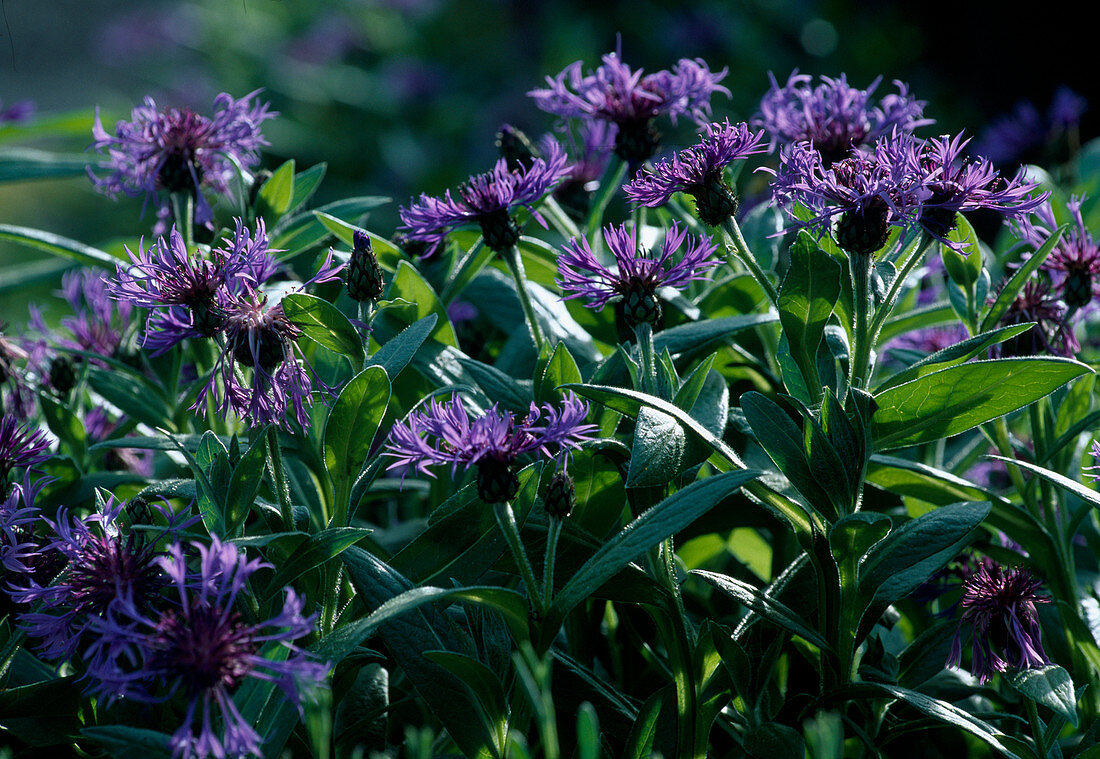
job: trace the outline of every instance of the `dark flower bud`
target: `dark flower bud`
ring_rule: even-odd
[[[511,463],[491,458],[486,458],[477,463],[477,487],[479,496],[484,502],[492,504],[509,501],[515,497],[519,488],[519,481]]]
[[[505,251],[511,248],[518,242],[520,235],[519,227],[506,209],[499,209],[478,217],[478,221],[481,227],[485,245],[492,250],[498,252]]]
[[[57,355],[51,361],[49,367],[49,384],[59,396],[67,396],[76,383],[76,371],[74,361],[67,356]]]
[[[497,133],[495,143],[501,155],[507,163],[509,170],[514,171],[526,170],[532,163],[533,159],[537,156],[537,151],[525,133],[509,124],[503,124]]]
[[[654,331],[658,331],[663,324],[663,311],[660,300],[652,288],[637,284],[628,290],[616,304],[616,315],[631,334],[634,327],[640,324],[647,323],[651,325]]]
[[[661,135],[651,119],[618,122],[618,130],[616,137],[614,152],[631,166],[636,167],[653,157],[657,152],[660,145]]]
[[[703,182],[688,189],[695,197],[698,218],[707,226],[718,227],[735,215],[738,207],[738,201],[735,193],[724,180],[721,170],[707,172]]]
[[[846,211],[841,217],[836,227],[836,241],[841,248],[854,255],[869,257],[884,246],[888,235],[887,215],[889,210],[884,203],[867,204],[863,209]]]
[[[422,258],[429,254],[430,246],[427,242],[410,238],[408,235],[398,232],[393,235],[392,242],[408,256],[411,258]]]
[[[1062,298],[1068,307],[1075,310],[1088,304],[1092,298],[1092,278],[1089,271],[1078,268],[1069,272],[1062,286]]]
[[[383,293],[384,284],[382,271],[373,250],[369,236],[360,230],[356,230],[353,237],[354,243],[348,267],[347,289],[350,297],[358,302],[377,301]]]
[[[565,470],[559,470],[552,477],[548,486],[544,507],[547,514],[552,518],[562,519],[569,516],[576,503],[575,494],[575,485],[571,476]]]

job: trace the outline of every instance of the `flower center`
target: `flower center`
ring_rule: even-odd
[[[236,686],[252,668],[250,659],[257,647],[248,628],[242,622],[237,612],[226,613],[220,607],[205,605],[194,605],[186,616],[170,610],[162,618],[157,628],[159,646],[154,667],[179,678],[190,696],[218,686],[230,689]]]
[[[888,234],[887,216],[888,208],[881,199],[874,198],[862,208],[846,211],[839,219],[836,229],[836,239],[839,246],[846,251],[855,255],[870,256],[885,244]]]
[[[519,483],[511,461],[504,461],[489,457],[481,460],[477,465],[477,487],[479,496],[485,503],[499,503],[511,500],[516,496],[519,488]]]

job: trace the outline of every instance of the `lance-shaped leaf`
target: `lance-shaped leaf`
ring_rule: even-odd
[[[791,262],[780,289],[777,305],[781,324],[788,341],[790,352],[800,371],[812,398],[819,398],[821,385],[816,358],[825,327],[840,293],[841,267],[835,259],[820,248],[808,232],[802,230],[790,249]]]

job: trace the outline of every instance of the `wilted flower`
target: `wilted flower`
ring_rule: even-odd
[[[234,238],[222,240],[222,247],[214,248],[205,256],[196,251],[189,251],[181,234],[173,228],[167,240],[163,236],[147,249],[140,245],[136,254],[126,249],[132,264],[118,266],[115,278],[106,285],[114,298],[145,308],[154,309],[147,322],[143,344],[157,356],[187,338],[212,336],[224,329],[228,299],[247,285],[257,287],[277,271],[277,264],[269,249],[264,221],[258,218],[254,235],[237,218]]]
[[[1060,289],[1063,299],[1070,308],[1075,309],[1085,306],[1095,297],[1100,298],[1100,246],[1084,223],[1081,211],[1085,198],[1075,196],[1066,204],[1073,222],[1060,238],[1040,268],[1052,276]],[[1022,220],[1016,227],[1022,239],[1037,249],[1043,245],[1058,226],[1051,205],[1047,202],[1037,209],[1034,214]]]
[[[257,90],[238,100],[223,92],[214,99],[214,116],[206,117],[187,109],[158,109],[152,98],[146,97],[143,105],[134,108],[131,121],[118,121],[114,137],[105,130],[97,113],[93,129],[94,147],[103,157],[99,167],[109,173],[98,177],[89,166],[88,171],[98,190],[113,198],[121,193],[131,197],[145,195],[147,202],[165,203],[165,199],[158,200],[158,192],[188,193],[195,199],[197,224],[208,224],[213,218],[212,210],[201,189],[208,188],[219,194],[226,194],[239,165],[247,170],[259,164],[259,148],[268,144],[260,132],[261,122],[278,114],[269,111],[267,104],[256,101]]]
[[[241,292],[228,294],[222,305],[224,346],[216,361],[208,381],[202,388],[192,409],[205,413],[207,396],[212,397],[216,409],[224,416],[231,409],[254,426],[274,424],[289,428],[288,409],[293,409],[293,418],[303,428],[309,427],[310,419],[305,406],[311,404],[314,381],[310,377],[310,370],[298,344],[301,330],[286,318],[281,302],[270,304],[268,295],[245,283]],[[333,264],[331,250],[318,275],[301,286],[334,280],[344,264]],[[251,381],[247,380],[240,370],[251,369]],[[317,381],[326,392],[327,387]]]
[[[232,698],[233,693],[248,678],[275,682],[298,708],[303,690],[322,684],[330,667],[313,659],[292,641],[314,632],[315,616],[304,616],[304,602],[288,587],[282,611],[272,618],[250,625],[234,607],[254,571],[271,566],[259,560],[250,560],[232,544],[212,537],[210,546],[192,542],[190,548],[199,554],[198,571],[188,569],[183,547],[176,543],[156,562],[170,583],[173,605],[155,614],[128,603],[97,623],[95,653],[99,664],[88,672],[102,694],[109,698],[122,694],[136,701],[157,702],[179,695],[188,702],[183,722],[170,739],[174,755],[186,759],[194,757],[261,755],[262,736],[243,718]],[[290,651],[286,659],[270,659],[261,654],[261,648],[275,642]],[[222,728],[216,727],[220,712]]]
[[[532,402],[527,417],[518,420],[512,412],[500,411],[495,404],[481,416],[471,421],[468,410],[456,395],[448,403],[430,399],[425,410],[415,410],[403,421],[395,424],[386,443],[385,454],[396,459],[387,469],[411,466],[425,475],[434,476],[428,467],[449,464],[453,473],[460,465],[464,468],[478,466],[478,493],[485,502],[495,503],[512,499],[519,487],[513,469],[514,461],[523,454],[537,451],[547,456],[563,456],[590,437],[596,425],[584,423],[590,405],[566,392],[560,410],[549,403],[539,407]]]
[[[36,429],[32,430],[29,425],[19,425],[14,416],[5,413],[0,418],[0,489],[4,488],[9,474],[14,468],[28,468],[45,461],[49,458],[49,441],[44,431]]]
[[[459,190],[460,200],[454,199],[448,189],[441,199],[422,194],[419,200],[399,210],[404,233],[410,241],[418,241],[429,244],[427,256],[433,254],[452,228],[475,222],[481,227],[486,246],[495,251],[507,250],[519,240],[519,229],[511,214],[517,207],[526,207],[545,228],[546,223],[533,207],[534,203],[543,197],[569,173],[565,154],[556,142],[550,142],[545,158],[533,158],[528,165],[512,170],[504,157],[498,160],[492,171],[472,177]]]
[[[727,119],[723,124],[714,123],[707,125],[707,135],[696,145],[681,151],[671,159],[658,162],[651,168],[643,168],[625,189],[626,195],[638,205],[652,207],[663,205],[677,192],[687,192],[696,199],[698,217],[706,224],[716,227],[734,215],[737,209],[737,196],[722,176],[724,168],[733,162],[764,151],[760,144],[763,137],[763,131],[752,134],[744,122],[732,127]]]
[[[793,71],[784,86],[780,87],[773,74],[769,73],[771,87],[762,99],[759,111],[753,121],[754,126],[763,126],[772,137],[771,147],[807,143],[820,154],[826,166],[848,156],[852,149],[866,147],[895,131],[909,133],[934,121],[922,117],[925,102],[911,98],[905,84],[895,80],[894,84],[898,91],[876,100],[872,96],[883,78],[877,77],[865,91],[851,87],[843,73],[838,79],[822,76],[817,87],[811,87],[812,77]]]
[[[971,668],[981,683],[988,682],[995,672],[1006,672],[1008,668],[1031,668],[1050,663],[1043,649],[1036,607],[1036,603],[1048,603],[1052,599],[1038,594],[1042,584],[1025,569],[1005,568],[992,563],[983,563],[966,579],[961,600],[962,616],[952,644],[947,666],[956,668],[961,663],[963,623],[970,626],[972,635]]]
[[[660,136],[652,121],[664,113],[674,124],[679,115],[687,114],[701,125],[710,116],[710,97],[717,91],[729,95],[729,90],[718,84],[728,71],[712,72],[703,60],[680,59],[671,72],[664,70],[643,76],[642,70],[631,70],[615,52],[603,56],[601,66],[587,76],[582,73],[583,62],[578,61],[568,66],[555,77],[547,77],[548,89],[536,89],[528,92],[540,109],[565,118],[599,119],[616,125],[616,153],[631,164],[640,164],[656,153]]]
[[[604,239],[616,262],[616,271],[609,270],[596,258],[586,238],[573,239],[566,243],[558,260],[558,285],[568,293],[564,298],[585,297],[587,307],[598,309],[617,298],[628,326],[644,322],[660,324],[661,308],[656,293],[660,287],[685,288],[690,281],[704,279],[704,272],[721,263],[712,257],[718,247],[709,238],[691,235],[674,223],[665,232],[660,254],[640,247],[637,228],[606,226],[603,231]],[[676,259],[672,258],[686,242],[685,251]]]
[[[1001,318],[998,326],[1006,326],[1036,322],[1035,326],[1021,334],[995,346],[994,351],[1003,356],[1029,356],[1046,354],[1073,357],[1080,351],[1080,345],[1074,333],[1074,329],[1067,306],[1053,293],[1049,282],[1043,279],[1034,279],[1026,283]]]

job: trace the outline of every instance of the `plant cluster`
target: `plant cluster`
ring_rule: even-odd
[[[176,756],[767,757],[1000,756],[1021,759],[1094,756],[1100,743],[1100,411],[1094,384],[1100,341],[1097,141],[1057,166],[1001,166],[973,150],[966,135],[934,135],[930,108],[899,81],[888,94],[834,77],[773,79],[749,121],[716,120],[728,73],[687,58],[657,73],[631,69],[617,51],[591,70],[578,61],[527,94],[555,120],[537,140],[506,124],[497,135],[501,159],[457,188],[408,200],[396,230],[375,228],[369,213],[390,199],[358,196],[312,207],[327,167],[258,169],[272,111],[261,92],[217,96],[210,116],[145,101],[111,131],[96,116],[90,180],[102,194],[140,198],[154,219],[150,237],[104,250],[48,232],[2,224],[0,236],[74,262],[61,293],[73,312],[54,325],[39,311],[0,334],[0,754],[30,757],[68,748],[85,756]],[[661,144],[663,123],[695,121],[699,141],[677,150]],[[25,157],[3,177],[39,176],[45,155]]]

